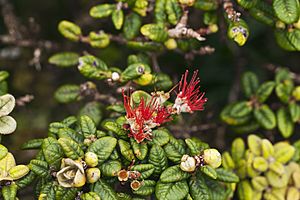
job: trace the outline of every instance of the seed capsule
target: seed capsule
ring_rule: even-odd
[[[118,177],[119,181],[124,182],[126,182],[128,180],[129,176],[129,172],[127,170],[123,169],[124,170],[120,170],[118,173]]]
[[[86,170],[87,181],[90,183],[94,183],[98,181],[99,180],[101,175],[101,171],[97,168],[90,168]]]
[[[136,180],[135,180],[133,181],[132,181],[130,185],[131,187],[134,191],[138,190],[141,186],[142,185],[141,182],[140,182]]]

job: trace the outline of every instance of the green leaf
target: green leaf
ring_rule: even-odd
[[[139,165],[134,165],[132,168],[132,170],[137,171],[141,173],[141,175],[140,179],[143,179],[141,180],[149,178],[153,173],[155,169],[154,166],[155,165],[149,164],[137,164]]]
[[[290,80],[291,82],[292,80],[291,74],[289,70],[290,69],[285,68],[278,68],[278,70],[276,70],[275,79],[276,84],[285,83],[287,81],[289,85]]]
[[[142,26],[140,30],[143,35],[156,42],[165,42],[168,38],[168,32],[166,30],[165,26],[162,24],[146,24]]]
[[[109,136],[106,136],[99,139],[94,142],[89,146],[88,151],[93,152],[98,155],[99,163],[103,162],[107,159],[108,159],[111,154],[115,148],[117,143],[117,139],[114,138]]]
[[[259,137],[253,134],[252,134],[248,136],[247,141],[249,148],[251,152],[252,153],[257,156],[263,155],[262,154],[262,139]]]
[[[268,81],[264,83],[257,89],[256,94],[258,98],[258,101],[261,103],[265,102],[267,99],[271,94],[275,86],[275,83],[272,81]]]
[[[103,48],[107,47],[110,43],[110,39],[109,35],[105,33],[105,32],[101,30],[102,31],[94,32],[95,31],[90,32],[88,36],[89,40],[89,43],[92,47],[97,48]]]
[[[137,14],[135,13],[131,13],[125,17],[125,19],[123,27],[123,33],[126,39],[130,40],[134,38],[138,35],[140,27],[142,23],[141,17]]]
[[[36,174],[37,175],[42,177],[46,177],[50,175],[49,172],[49,167],[47,162],[40,160],[33,159],[32,161],[31,159],[29,166],[28,166],[30,170]]]
[[[133,194],[144,196],[148,196],[152,194],[155,190],[156,181],[150,180],[144,180],[142,186],[137,190],[132,192],[135,193]]]
[[[83,157],[84,155],[84,153],[82,149],[81,150],[81,146],[70,138],[62,138],[58,139],[58,142],[61,146],[65,155],[69,158],[73,159],[71,160],[76,160]]]
[[[158,52],[164,50],[163,45],[159,44],[161,43],[151,42],[146,42],[134,41],[131,41],[127,42],[127,47],[131,49],[142,51],[153,51]]]
[[[65,84],[67,85],[63,85],[58,88],[55,93],[54,96],[57,101],[61,103],[69,103],[71,102],[80,100],[80,87],[78,85],[70,84]]]
[[[189,188],[187,183],[184,179],[183,181],[181,181],[173,183],[166,183],[158,182],[155,189],[155,194],[158,200],[180,200],[185,198],[189,191]]]
[[[208,148],[209,148],[208,144],[205,143],[200,140],[201,139],[195,138],[187,138],[189,139],[185,139],[185,143],[186,143],[190,151],[191,156],[199,155],[202,151]]]
[[[52,55],[48,60],[48,62],[54,65],[56,65],[60,67],[68,67],[76,65],[78,62],[79,55],[77,53],[71,52],[62,52]]]
[[[121,154],[125,157],[124,158],[128,160],[129,161],[131,161],[135,159],[135,157],[131,148],[131,147],[130,143],[127,142],[121,139],[119,140],[118,141],[118,142]]]
[[[111,73],[112,72],[108,71],[108,67],[105,62],[98,58],[94,56],[90,55],[86,55],[79,58],[79,64],[78,68],[81,74],[86,77],[89,78],[93,79],[100,80],[107,78],[111,78]],[[94,85],[91,87],[95,87]]]
[[[42,144],[42,149],[45,159],[50,166],[57,170],[60,168],[61,160],[63,157],[63,151],[57,140],[53,138],[49,137],[45,139],[44,140]]]
[[[9,73],[6,71],[0,71],[0,82],[2,82],[8,78],[9,77]]]
[[[95,18],[102,18],[107,17],[112,14],[112,12],[116,9],[116,5],[114,4],[102,4],[95,6],[90,9],[90,15]]]
[[[117,9],[113,11],[112,14],[112,20],[114,25],[117,30],[120,30],[122,27],[124,20],[124,14],[122,10],[121,9]]]
[[[232,193],[231,189],[229,189],[222,184],[218,181],[212,179],[206,178],[205,177],[205,181],[208,187],[208,189],[211,199],[216,200],[227,200],[229,198],[229,194]]]
[[[87,193],[83,193],[80,197],[81,200],[101,200],[99,195],[97,193],[93,192],[89,192]],[[126,200],[128,199],[123,199]]]
[[[163,129],[157,129],[152,132],[152,136],[153,136],[152,140],[153,141],[147,142],[151,145],[155,144],[161,146],[163,146],[168,143],[170,138],[169,137],[169,132],[168,134],[167,130]]]
[[[55,188],[56,192],[55,197],[55,199],[64,200],[71,200],[75,199],[79,191],[79,188],[65,188],[61,186],[59,186]]]
[[[151,67],[150,69],[149,65],[142,63],[135,63],[130,65],[122,72],[121,77],[121,81],[124,82],[135,79],[141,76],[146,73],[150,73],[151,71]]]
[[[46,198],[46,200],[56,200],[55,197],[55,189],[54,189],[55,187],[53,183],[54,182],[45,182],[47,183],[42,183],[40,191],[40,195],[41,195],[45,196],[42,198]]]
[[[149,163],[154,165],[155,169],[154,174],[158,175],[162,173],[167,167],[168,166],[168,162],[167,157],[162,147],[158,145],[153,145],[150,151],[149,156]]]
[[[245,151],[245,144],[242,138],[236,138],[232,143],[231,151],[232,157],[234,161],[234,162],[238,163],[238,161],[244,157]]]
[[[25,150],[28,149],[40,149],[43,142],[43,139],[33,139],[31,140],[30,140],[26,142],[23,144],[22,143],[21,149]]]
[[[166,19],[165,6],[166,0],[157,0],[155,3],[155,7],[154,12],[155,22],[158,23],[165,23]]]
[[[237,0],[238,4],[242,6],[243,8],[248,9],[252,8],[253,7],[257,4],[258,0]]]
[[[264,128],[268,130],[275,128],[276,124],[276,119],[275,115],[271,109],[270,109],[268,105],[264,104],[259,108],[254,109],[254,116],[258,123]]]
[[[132,138],[130,139],[132,150],[133,148],[134,155],[140,160],[144,160],[147,155],[148,151],[148,148],[147,143],[138,143]]]
[[[168,183],[175,182],[187,179],[188,178],[192,175],[191,174],[187,172],[181,170],[179,165],[175,165],[175,166],[170,167],[164,170],[161,175],[160,177],[160,181],[164,183]]]
[[[183,142],[180,142],[180,140],[178,140],[172,137],[170,137],[170,139],[169,143],[164,146],[164,150],[167,157],[169,159],[173,162],[176,163],[180,163],[182,157],[186,152],[185,147]]]
[[[195,0],[195,2],[194,7],[201,10],[208,11],[216,10],[217,9],[219,4],[218,3],[216,0]]]
[[[218,168],[217,170],[216,168],[217,176],[217,180],[224,182],[233,183],[237,183],[239,182],[239,178],[234,172],[227,170],[223,168]]]
[[[57,133],[60,139],[61,138],[70,138],[76,142],[78,143],[82,143],[84,140],[84,139],[83,135],[79,133],[79,132],[67,127],[65,128],[63,128],[59,129],[58,133]]]
[[[5,200],[12,200],[16,199],[17,189],[18,189],[16,184],[14,183],[10,184],[12,185],[2,187],[2,195],[4,199]]]
[[[179,21],[180,18],[182,14],[182,10],[177,0],[166,0],[165,9],[169,23],[173,24],[171,25],[176,25]]]
[[[241,181],[238,185],[238,195],[240,200],[253,200],[253,194],[254,196],[253,190],[249,182],[250,181],[245,180],[243,181]]]
[[[103,128],[105,128],[107,130],[111,131],[116,134],[116,135],[120,137],[125,136],[128,134],[126,130],[124,130],[122,126],[121,126],[115,122],[111,121],[108,121],[104,123]]]
[[[116,176],[121,169],[122,169],[122,165],[119,161],[115,160],[111,160],[106,162],[105,162],[102,164],[100,166],[101,173],[105,176],[110,177]]]
[[[81,116],[85,115],[91,118],[97,127],[98,123],[99,124],[103,117],[103,113],[101,109],[101,104],[98,102],[93,102],[95,101],[91,102],[90,102],[84,105],[85,106],[81,108],[79,112],[79,116]]]
[[[284,138],[286,138],[290,137],[293,133],[294,128],[294,124],[292,120],[288,111],[284,108],[280,108],[277,112],[277,118],[278,128]]]
[[[8,154],[8,150],[4,145],[0,144],[0,160],[1,160]]]
[[[241,84],[242,82],[242,86],[245,96],[249,98],[253,95],[254,95],[259,86],[259,82],[257,76],[252,72],[245,72],[242,77]]]
[[[217,179],[217,174],[216,170],[208,165],[205,165],[201,167],[200,170],[209,177],[213,179]]]
[[[243,46],[246,42],[248,38],[249,34],[249,30],[248,26],[245,21],[244,22],[241,18],[239,21],[229,21],[229,24],[227,32],[228,37],[236,42],[239,46]]]
[[[101,199],[106,200],[119,200],[119,199],[116,192],[104,181],[105,180],[100,179],[96,183],[92,185],[91,190],[91,191],[95,192],[99,195]]]
[[[15,119],[10,116],[3,116],[1,117],[0,118],[0,134],[7,135],[5,134],[10,134],[15,131],[16,127],[17,127],[17,123],[16,123]]]
[[[239,102],[235,104],[234,105],[231,109],[230,115],[234,117],[242,117],[247,115],[251,113],[253,108],[251,104],[251,102],[246,101],[243,101]]]
[[[275,90],[278,97],[281,101],[281,102],[286,103],[288,103],[289,100],[294,87],[293,82],[291,80],[287,80],[283,83],[279,83],[276,87]]]
[[[30,171],[27,175],[16,181],[15,181],[18,187],[19,188],[23,188],[32,184],[32,183],[36,178],[37,177],[35,173],[32,171]]]
[[[251,119],[251,115],[247,115],[242,117],[235,117],[231,116],[231,111],[233,107],[234,107],[236,103],[232,103],[232,104],[227,105],[222,111],[220,115],[221,119],[228,124],[231,125],[235,126],[240,125],[246,124]]]
[[[66,38],[72,41],[79,41],[82,33],[80,27],[75,24],[74,23],[69,21],[64,20],[59,23],[58,28],[59,32]]]
[[[297,21],[299,18],[299,14],[300,10],[299,1],[297,0],[274,0],[273,3],[273,8],[278,18],[285,23],[290,24]]]
[[[14,96],[13,96],[9,94],[4,94],[6,95],[0,96],[0,117],[5,116],[12,112],[12,111],[15,106],[15,100]]]
[[[85,115],[84,115],[80,117],[80,125],[81,131],[85,138],[86,137],[91,136],[91,135],[95,135],[97,130],[94,122],[89,116]]]
[[[193,199],[194,200],[211,200],[210,196],[208,191],[209,191],[205,181],[203,177],[198,175],[199,176],[192,176],[189,181],[190,194]],[[199,174],[198,172],[197,174]]]
[[[290,116],[291,116],[291,118],[294,123],[300,120],[300,106],[294,102],[290,102],[292,103],[289,103],[288,107]]]
[[[71,127],[76,125],[77,119],[75,116],[70,116],[66,118],[61,122],[64,124],[68,127]]]

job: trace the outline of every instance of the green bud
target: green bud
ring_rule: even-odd
[[[98,165],[98,158],[97,154],[96,154],[92,152],[89,152],[85,153],[85,159],[84,157],[86,164],[90,167],[94,167]]]
[[[218,168],[221,164],[222,160],[221,155],[217,149],[208,149],[204,150],[203,154],[204,162],[214,168]]]
[[[168,40],[164,42],[165,47],[170,50],[176,49],[177,48],[177,44],[175,39],[171,38],[168,39]]]

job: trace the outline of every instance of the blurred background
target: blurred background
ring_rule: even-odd
[[[30,139],[46,137],[49,122],[61,120],[65,117],[76,113],[80,107],[79,103],[65,105],[57,103],[53,97],[54,92],[61,84],[70,83],[82,83],[86,81],[78,72],[76,67],[64,69],[48,64],[48,58],[53,54],[60,51],[74,51],[79,53],[88,52],[98,56],[111,66],[125,67],[128,55],[136,52],[114,43],[105,49],[95,49],[83,44],[73,43],[64,39],[57,30],[58,23],[64,19],[72,21],[81,26],[82,30],[87,33],[92,30],[104,30],[111,33],[115,31],[110,20],[94,20],[88,14],[89,9],[100,1],[90,0],[53,0],[49,1],[31,0],[0,0],[1,17],[0,24],[0,69],[10,71],[9,84],[9,92],[18,98],[28,95],[33,95],[34,99],[22,106],[17,106],[12,115],[17,120],[18,128],[14,134],[2,140],[15,155],[18,163],[27,163],[29,159],[33,157],[35,152],[18,150],[22,143]],[[241,94],[239,81],[241,74],[245,71],[250,70],[257,73],[262,81],[273,77],[273,68],[280,66],[288,67],[294,72],[299,73],[300,53],[286,52],[277,46],[272,30],[268,27],[253,20],[241,11],[244,19],[248,22],[250,29],[250,37],[245,46],[239,47],[233,42],[228,40],[226,36],[226,27],[220,24],[218,33],[208,36],[203,45],[209,45],[215,49],[214,53],[196,56],[192,59],[187,55],[181,55],[175,52],[171,52],[159,56],[158,60],[162,71],[168,73],[176,83],[187,67],[191,70],[199,68],[202,88],[209,100],[206,106],[206,110],[198,114],[193,114],[187,124],[181,124],[177,126],[184,126],[186,131],[175,133],[179,137],[196,136],[206,141],[212,146],[225,149],[234,137],[226,127],[219,119],[220,110],[229,102],[237,100]],[[198,20],[202,13],[196,11],[191,14],[189,25],[198,27],[203,23]],[[105,93],[107,89],[105,83],[99,82],[99,91]],[[176,132],[176,127],[172,127],[173,131]]]

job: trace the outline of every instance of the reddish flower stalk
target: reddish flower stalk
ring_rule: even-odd
[[[170,120],[171,120],[169,110],[165,107],[159,104],[153,96],[148,103],[142,98],[137,106],[130,106],[130,97],[123,93],[124,105],[126,112],[126,117],[128,125],[128,128],[130,131],[129,137],[133,137],[139,143],[146,139],[151,140],[152,129]]]
[[[192,113],[193,111],[200,110],[200,111],[204,109],[204,105],[207,101],[207,98],[204,98],[204,92],[200,92],[200,85],[199,87],[200,80],[198,76],[197,78],[198,72],[198,70],[194,71],[192,78],[190,82],[187,82],[188,72],[188,70],[186,70],[185,74],[183,74],[181,79],[179,83],[179,90],[177,94],[177,97],[173,106],[173,108],[176,112],[178,114],[182,112],[187,112]]]

